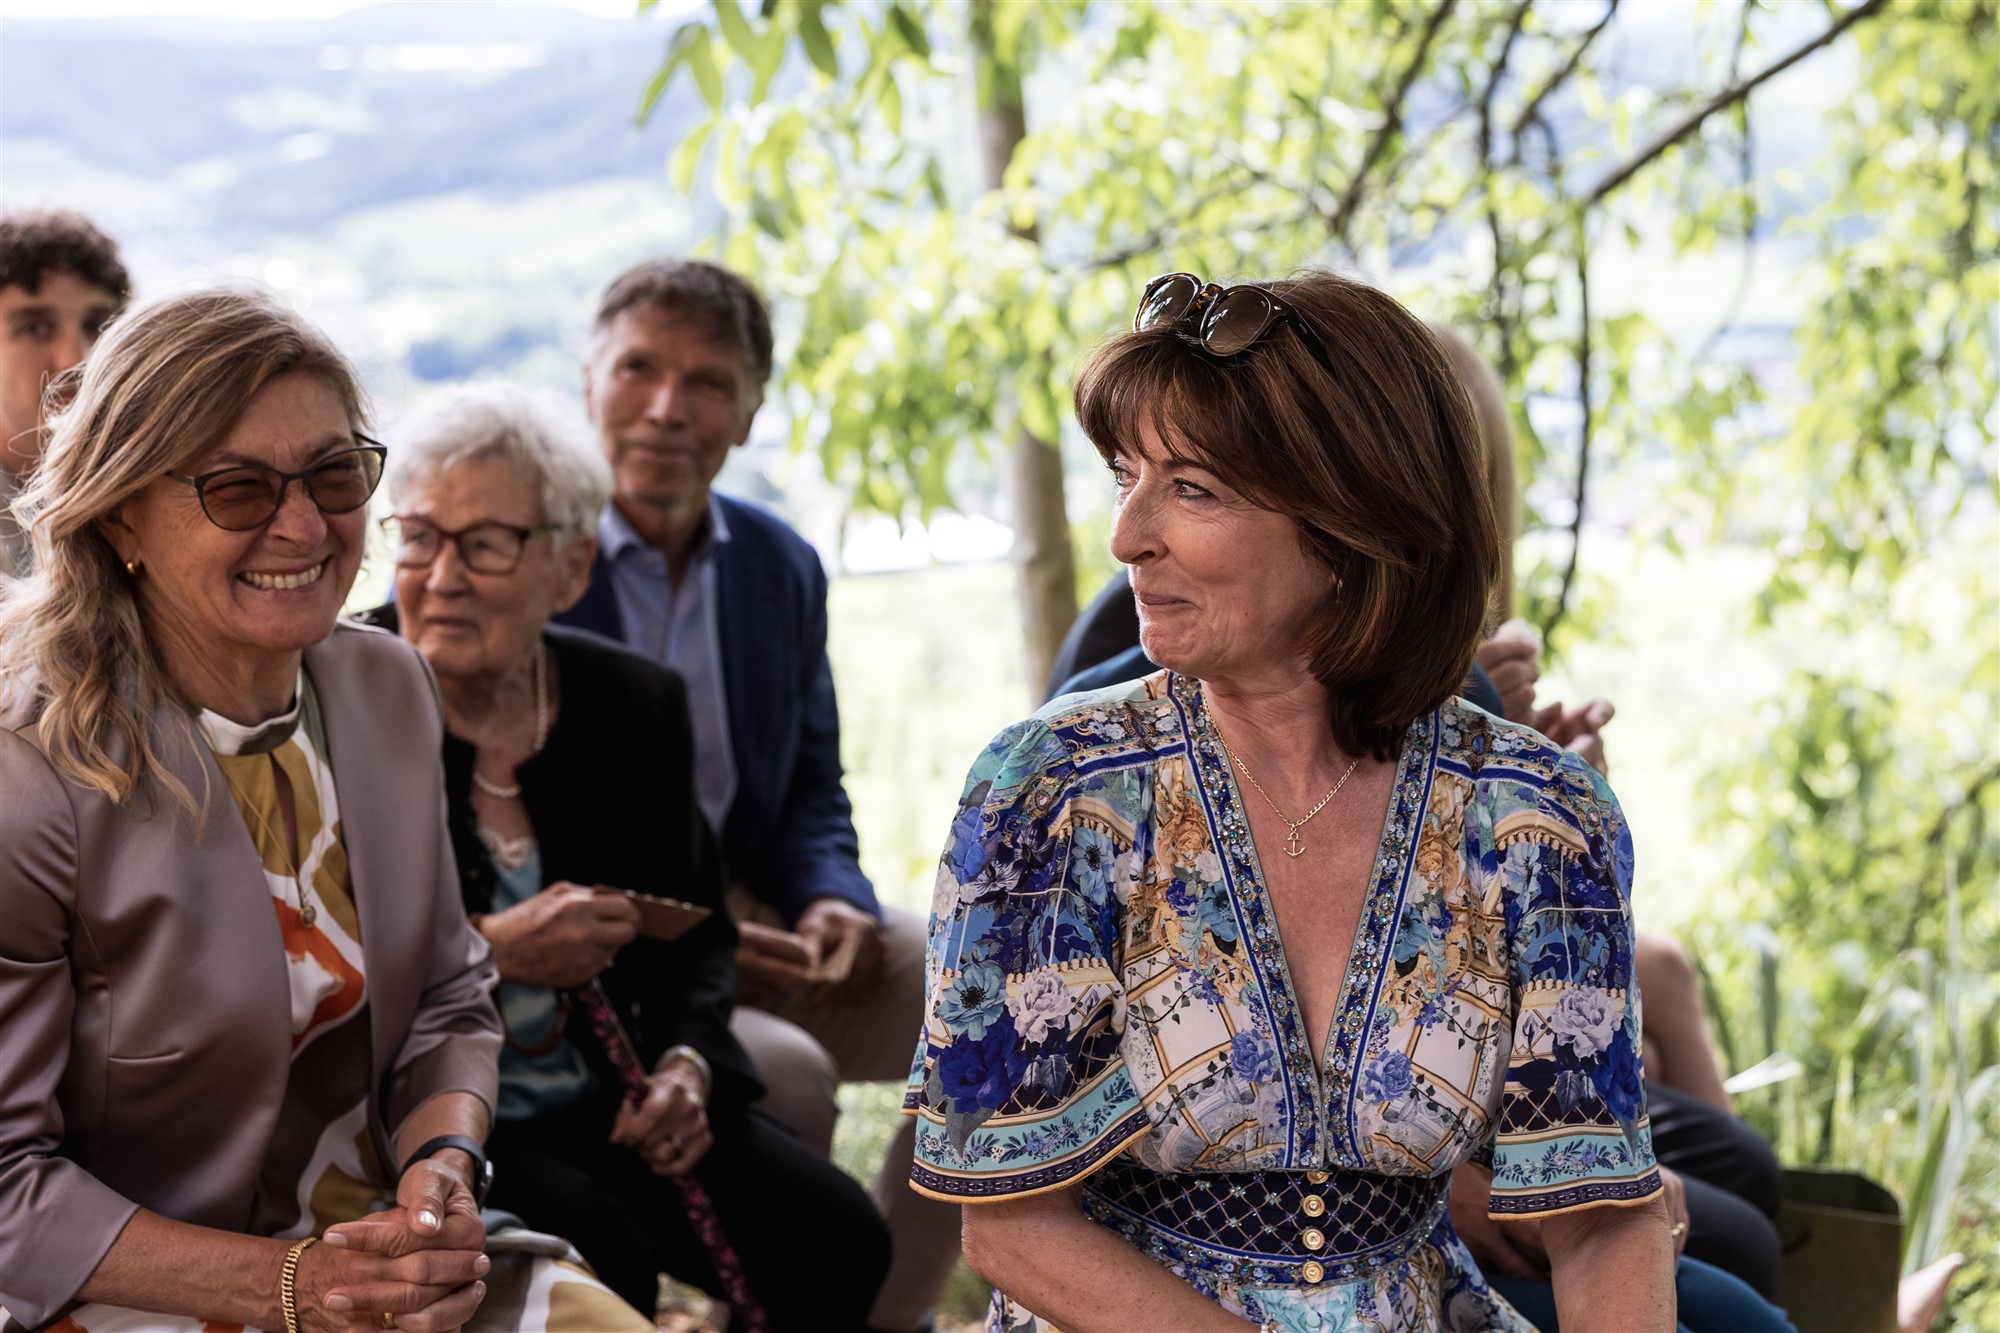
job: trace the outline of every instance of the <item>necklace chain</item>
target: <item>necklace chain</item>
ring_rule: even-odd
[[[1226,753],[1272,811],[1287,827],[1288,833],[1284,850],[1289,857],[1296,858],[1304,852],[1305,847],[1299,836],[1299,830],[1329,804],[1339,793],[1358,767],[1359,756],[1352,760],[1346,770],[1324,797],[1299,819],[1293,820],[1285,816],[1245,763],[1222,736],[1218,727],[1216,734]]]
[[[550,703],[549,699],[546,646],[538,644],[533,669],[535,688],[536,721],[534,742],[530,757],[541,752],[545,746],[549,728]],[[505,785],[493,782],[478,772],[476,764],[471,778],[479,790],[498,800],[518,800],[522,794],[522,787],[518,782]]]

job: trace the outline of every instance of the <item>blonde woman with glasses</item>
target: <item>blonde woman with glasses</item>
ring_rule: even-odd
[[[122,318],[98,346],[25,499],[38,572],[0,599],[0,1069],[0,1301],[8,1328],[193,1330],[221,1324],[293,1330],[647,1326],[572,1262],[560,1240],[489,1238],[479,1215],[500,1035],[488,949],[463,918],[444,821],[437,695],[416,652],[389,635],[336,621],[361,560],[365,512],[386,452],[362,433],[362,395],[351,367],[321,334],[261,292],[218,288],[159,300]]]

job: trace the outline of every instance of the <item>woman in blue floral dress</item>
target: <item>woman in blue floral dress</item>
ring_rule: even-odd
[[[1147,654],[1169,669],[1120,687],[1059,699],[998,737],[973,765],[933,897],[929,1014],[905,1104],[919,1122],[916,1188],[964,1204],[968,1260],[997,1287],[989,1330],[1521,1330],[1531,1327],[1488,1287],[1445,1217],[1451,1171],[1463,1161],[1491,1163],[1493,1213],[1542,1217],[1565,1328],[1672,1329],[1672,1248],[1642,1105],[1630,911],[1631,844],[1615,800],[1595,771],[1540,736],[1452,699],[1480,632],[1497,555],[1475,424],[1444,358],[1420,323],[1378,291],[1328,275],[1223,290],[1174,274],[1150,286],[1132,331],[1100,351],[1078,383],[1078,416],[1111,467],[1117,491],[1113,552],[1131,567]]]

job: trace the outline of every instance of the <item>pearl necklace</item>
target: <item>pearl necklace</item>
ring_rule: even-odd
[[[545,745],[549,728],[549,698],[547,674],[547,651],[545,645],[538,645],[534,665],[534,673],[536,704],[536,722],[534,744],[530,757],[541,752]],[[476,787],[488,796],[501,800],[518,800],[522,794],[522,786],[517,783],[506,785],[493,782],[477,772],[476,759],[472,779]]]

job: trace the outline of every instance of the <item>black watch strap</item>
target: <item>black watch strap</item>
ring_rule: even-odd
[[[447,1149],[462,1151],[472,1158],[474,1165],[474,1200],[483,1207],[492,1183],[493,1169],[479,1142],[462,1135],[441,1135],[426,1141],[406,1159],[397,1175],[397,1185],[415,1164]]]

